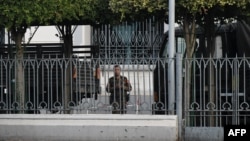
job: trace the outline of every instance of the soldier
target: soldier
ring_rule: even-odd
[[[111,104],[113,108],[112,110],[112,114],[125,114],[126,112],[126,104],[128,100],[127,93],[132,90],[132,87],[127,77],[123,76],[120,75],[121,69],[119,65],[115,65],[114,68],[114,76],[110,78],[109,79],[108,83],[106,87],[106,90],[109,94],[110,92],[110,104]]]

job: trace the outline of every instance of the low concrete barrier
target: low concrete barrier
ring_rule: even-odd
[[[118,115],[88,114],[72,114],[68,115],[64,114],[41,114],[37,115],[17,114],[2,114],[0,117],[0,140],[9,141],[34,141],[32,140],[41,141],[108,141],[172,141],[176,141],[178,136],[177,116],[159,115]]]
[[[185,130],[185,137],[184,135],[185,141],[223,141],[224,139],[224,128],[222,127],[186,127]]]

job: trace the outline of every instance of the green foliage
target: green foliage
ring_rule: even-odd
[[[183,8],[190,14],[195,16],[199,16],[195,19],[197,19],[197,21],[202,21],[202,17],[207,16],[211,16],[216,20],[220,20],[223,22],[229,19],[233,18],[235,19],[244,15],[248,15],[249,11],[246,6],[250,4],[250,1],[248,0],[179,0],[177,4],[179,7]]]
[[[195,13],[199,12],[203,9],[205,9],[207,10],[214,7],[215,6],[220,6],[220,7],[236,5],[238,7],[245,8],[246,4],[250,2],[247,0],[179,0],[178,3],[179,4],[184,7],[190,11],[190,13]]]
[[[14,0],[0,0],[0,25],[4,26],[8,28],[28,26],[35,25],[55,25],[59,23],[62,24],[81,24],[85,22],[93,23],[94,22],[104,20],[98,15],[102,14],[105,9],[108,9],[108,0],[24,0],[20,1]]]
[[[176,21],[183,21],[183,16],[189,14],[187,15],[191,15],[188,17],[196,17],[196,15],[200,15],[199,18],[201,18],[201,15],[207,14],[210,12],[216,13],[214,18],[218,18],[216,19],[223,18],[236,17],[240,15],[249,15],[249,10],[247,10],[247,5],[249,5],[250,1],[248,0],[177,0],[175,1],[176,9]],[[159,14],[159,11],[161,11],[161,16],[164,10],[165,11],[164,16],[166,16],[167,11],[168,1],[166,0],[110,0],[110,6],[112,11],[116,13],[119,13],[121,19],[125,19],[130,16],[130,18],[133,14],[135,16],[141,14],[144,16],[142,13],[146,11],[150,15]],[[232,12],[235,11],[235,13]],[[197,19],[200,20],[202,19]]]
[[[0,17],[0,21],[1,25],[3,25],[7,27],[17,26],[26,24],[30,24],[32,22],[33,18],[39,15],[38,11],[34,11],[34,9],[38,9],[37,4],[33,4],[31,0],[29,1],[21,1],[23,2],[1,0],[0,3],[0,12],[1,10]]]
[[[160,17],[165,17],[166,13],[167,5],[167,1],[165,0],[110,0],[109,4],[111,9],[114,13],[116,13],[120,14],[120,18],[121,20],[128,19],[135,19],[142,18],[142,19],[153,15],[156,16]]]
[[[167,19],[168,5],[168,0],[24,0],[20,1],[14,0],[0,0],[0,25],[8,28],[13,27],[20,27],[24,26],[27,27],[33,25],[44,25],[67,24],[82,24],[105,23],[112,23],[117,22],[121,20],[125,20],[144,19],[151,16],[156,16]],[[250,15],[249,8],[250,0],[176,0],[176,21],[183,21],[183,16],[189,14],[191,18],[198,16],[200,21],[202,20],[202,15],[208,14],[210,12],[217,13],[214,14],[215,18],[221,17],[225,18],[239,16],[239,14],[244,15]]]

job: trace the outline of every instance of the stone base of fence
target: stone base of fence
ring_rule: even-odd
[[[185,137],[184,135],[185,141],[224,141],[224,128],[222,127],[186,127],[185,130]]]
[[[0,117],[0,140],[9,141],[7,140],[16,141],[14,140],[23,141],[34,141],[32,140],[41,141],[100,141],[169,141],[176,141],[178,136],[177,116],[171,115],[122,115],[84,114],[72,114],[68,115],[62,114],[42,114],[38,115],[16,114],[2,114]]]

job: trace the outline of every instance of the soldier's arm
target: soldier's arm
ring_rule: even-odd
[[[132,88],[131,84],[127,78],[125,78],[125,83],[124,90],[129,91],[133,90],[132,89]]]
[[[109,79],[107,86],[106,85],[106,90],[108,93],[112,93],[114,90],[114,86],[113,88]]]

